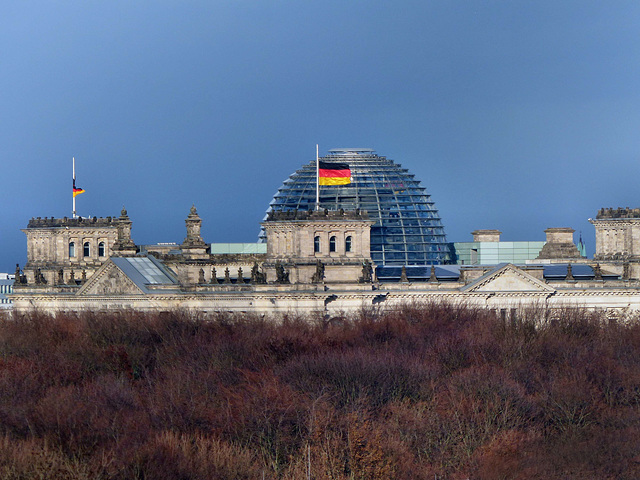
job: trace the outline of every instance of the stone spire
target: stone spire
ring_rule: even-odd
[[[430,274],[428,281],[433,283],[438,281],[436,274],[435,267],[434,265],[431,265]]]
[[[572,274],[572,267],[571,263],[568,263],[567,266],[567,272],[565,280],[570,281],[574,281],[575,279]]]
[[[116,219],[117,233],[117,239],[112,248],[114,255],[123,256],[135,255],[137,252],[136,246],[131,237],[132,221],[129,219],[126,208],[123,206],[120,217]]]
[[[200,234],[202,221],[197,212],[195,205],[192,205],[190,212],[185,221],[186,227],[187,235],[183,242],[181,247],[184,255],[190,258],[202,258],[206,256],[207,245],[204,241]]]

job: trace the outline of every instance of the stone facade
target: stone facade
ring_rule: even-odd
[[[619,260],[623,259],[632,260],[640,260],[640,209],[627,209],[601,209],[598,213],[596,219],[589,219],[590,223],[594,224],[596,236],[596,250],[595,259],[600,260]]]
[[[110,217],[104,218],[38,218],[29,220],[27,228],[22,230],[27,235],[27,262],[24,268],[24,273],[27,283],[46,283],[52,285],[68,282],[73,271],[76,279],[92,275],[114,252],[114,246],[118,238],[119,219]]]
[[[473,242],[499,242],[500,240],[501,231],[493,229],[486,229],[482,230],[476,230],[470,233],[473,235]]]
[[[278,281],[277,272],[278,265],[282,265],[289,272],[289,282],[298,284],[321,283],[357,283],[363,275],[363,266],[371,265],[370,244],[370,228],[374,221],[370,220],[366,212],[356,211],[323,211],[271,212],[266,221],[262,223],[267,239],[267,255],[264,265],[267,281]]]
[[[267,254],[211,255],[200,234],[201,220],[193,206],[186,220],[187,235],[180,249],[149,251],[150,256],[133,255],[134,245],[130,237],[131,223],[124,209],[119,219],[34,219],[27,228],[29,259],[23,281],[18,282],[11,297],[17,310],[24,311],[34,307],[53,310],[103,310],[130,308],[153,311],[188,308],[209,312],[323,312],[328,315],[368,308],[393,308],[412,302],[442,301],[494,309],[589,307],[607,310],[612,316],[621,317],[640,312],[640,271],[635,269],[640,240],[635,233],[635,209],[613,217],[606,213],[593,221],[600,239],[622,238],[623,251],[608,255],[620,247],[596,244],[597,255],[593,261],[576,258],[572,228],[547,229],[548,258],[535,265],[459,266],[454,276],[450,266],[433,267],[424,282],[411,279],[404,267],[401,281],[381,282],[375,278],[375,266],[371,263],[369,233],[373,221],[361,211],[313,211],[272,213],[262,225],[267,237]],[[65,256],[69,243],[76,241],[90,244],[87,257]],[[86,274],[74,276],[73,281],[56,281],[51,277],[58,269],[83,269]],[[91,246],[103,241],[111,256],[91,258]],[[138,269],[135,265],[144,264],[153,271]],[[88,267],[93,267],[92,275],[87,273]]]

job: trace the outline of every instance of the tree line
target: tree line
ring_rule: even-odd
[[[329,319],[288,315],[277,318],[179,311],[151,314],[132,311],[50,315],[45,313],[7,314],[0,319],[0,478],[137,479],[531,479],[633,479],[640,478],[640,327],[635,318],[621,324],[594,312],[572,308],[560,312],[530,311],[508,318],[487,310],[440,304],[410,305],[391,311],[364,310],[357,315]]]

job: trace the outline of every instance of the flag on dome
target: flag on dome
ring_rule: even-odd
[[[318,170],[318,185],[347,185],[351,183],[351,171],[349,165],[345,163],[339,163],[319,161]]]

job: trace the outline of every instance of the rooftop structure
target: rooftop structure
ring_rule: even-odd
[[[347,185],[320,186],[319,207],[330,211],[360,209],[368,212],[369,218],[374,221],[370,235],[371,257],[376,265],[425,265],[446,263],[450,261],[449,248],[438,211],[426,190],[411,173],[400,165],[368,148],[342,148],[329,150],[329,154],[319,159],[325,162],[347,163],[351,171],[351,183]],[[316,209],[316,161],[311,161],[292,174],[277,191],[267,211],[307,211]],[[260,238],[265,239],[263,229]]]
[[[494,265],[503,263],[524,264],[531,260],[536,259],[545,245],[545,241],[501,241],[500,236],[502,232],[498,230],[477,230],[472,232],[473,238],[473,242],[457,242],[450,244],[453,262],[459,265]]]
[[[6,295],[13,293],[14,275],[6,273],[0,273],[0,309],[12,308],[12,302]]]

